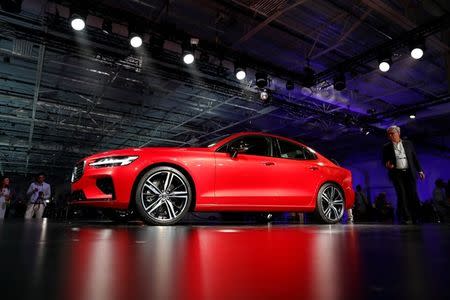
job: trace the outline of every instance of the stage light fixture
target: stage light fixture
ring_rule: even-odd
[[[367,136],[368,135],[372,132],[372,129],[363,127],[361,127],[360,130],[361,133]]]
[[[423,57],[424,52],[423,51],[421,48],[415,48],[411,50],[411,57],[417,60]]]
[[[425,46],[425,42],[423,38],[419,39],[417,39],[411,42],[409,46],[410,52],[411,57],[417,60],[423,57],[424,53]]]
[[[71,15],[70,22],[72,28],[77,31],[80,31],[84,29],[86,25],[86,18],[78,14],[75,13]]]
[[[198,45],[199,44],[199,40],[200,39],[191,37],[189,40],[185,40],[185,41],[182,46],[183,51],[182,52],[182,58],[184,63],[188,65],[194,63],[195,59],[195,49]]]
[[[378,60],[379,66],[379,70],[383,72],[388,72],[392,64],[392,60],[391,58],[392,54],[388,51],[384,51],[381,55],[380,54]]]
[[[416,117],[416,115],[414,114],[410,114],[409,118],[411,119],[415,119]]]
[[[143,42],[142,37],[139,35],[135,33],[131,33],[133,34],[130,34],[130,45],[134,48],[138,48],[142,46]]]
[[[235,70],[235,75],[238,80],[244,80],[246,77],[246,72],[244,68],[240,67],[236,67]]]
[[[390,58],[389,60],[384,60],[379,62],[379,70],[383,72],[385,72],[389,71],[391,64]]]
[[[111,34],[112,32],[112,21],[107,19],[104,19],[102,25],[102,31],[106,34]]]
[[[187,50],[183,51],[183,62],[188,65],[193,63],[195,59],[194,55],[190,50]]]
[[[268,75],[266,73],[262,72],[258,72],[255,74],[255,78],[257,87],[262,88],[266,87],[268,84]]]
[[[269,98],[270,98],[270,94],[269,90],[264,88],[264,89],[261,90],[260,95],[260,100],[262,100],[264,102],[268,102]]]
[[[333,85],[335,90],[340,91],[344,90],[346,87],[346,83],[345,74],[341,72],[337,74],[336,75],[334,78],[334,83]]]

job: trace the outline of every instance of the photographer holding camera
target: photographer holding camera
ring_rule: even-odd
[[[27,196],[30,197],[30,201],[29,201],[25,215],[25,219],[31,219],[34,214],[36,219],[41,219],[45,210],[46,200],[49,200],[51,196],[51,189],[49,184],[45,182],[45,174],[41,173],[36,176],[36,181],[30,184],[27,192]]]

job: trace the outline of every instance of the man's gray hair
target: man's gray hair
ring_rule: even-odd
[[[399,135],[401,131],[399,126],[393,125],[389,127],[388,127],[386,131],[389,132],[390,130],[394,130],[398,132]]]

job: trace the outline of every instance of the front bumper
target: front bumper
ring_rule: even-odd
[[[89,162],[86,162],[82,175],[79,179],[72,183],[72,204],[83,205],[87,205],[99,207],[123,209],[127,209],[129,206],[135,178],[140,171],[134,163],[126,166],[106,167],[96,168],[89,166]]]

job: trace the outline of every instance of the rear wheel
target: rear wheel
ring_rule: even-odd
[[[147,223],[157,225],[171,225],[176,223],[182,219],[188,211],[192,200],[192,189],[190,184],[185,175],[175,168],[167,166],[161,166],[148,170],[140,180],[137,186],[135,202],[137,211],[142,218]]]
[[[317,196],[316,213],[322,222],[329,224],[334,224],[339,222],[342,218],[344,213],[345,207],[344,195],[340,188],[336,184],[330,183],[325,183],[320,189]]]

